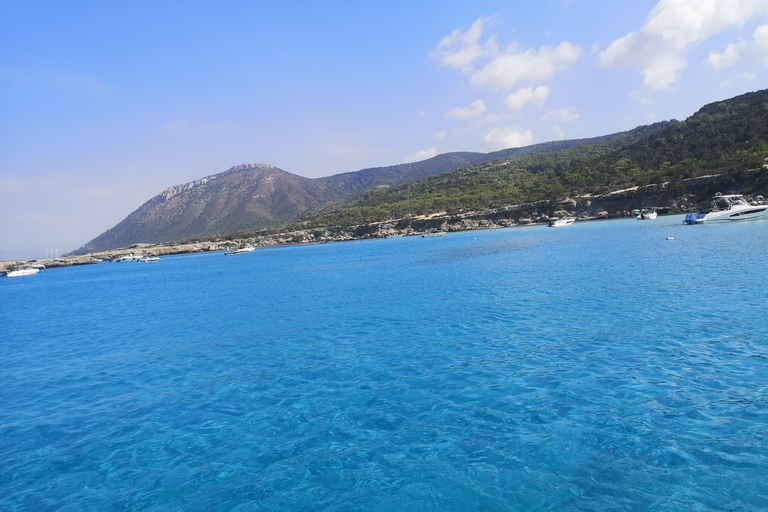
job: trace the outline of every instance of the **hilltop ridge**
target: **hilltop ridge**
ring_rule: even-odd
[[[611,136],[552,142],[488,153],[458,152],[442,154],[421,162],[366,169],[315,179],[305,178],[288,172],[266,163],[236,165],[223,172],[186,183],[170,187],[146,202],[118,224],[70,254],[79,255],[142,243],[157,243],[183,240],[239,231],[275,227],[296,221],[305,215],[342,206],[356,194],[380,187],[395,186],[497,158],[568,148],[601,140]]]

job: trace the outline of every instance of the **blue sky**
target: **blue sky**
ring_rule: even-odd
[[[604,135],[665,119],[685,119],[705,104],[768,86],[768,0],[679,0],[622,2],[595,0],[432,2],[334,2],[327,5],[316,2],[53,2],[0,0],[0,219],[0,259],[45,256],[45,247],[55,246],[62,253],[76,248],[110,228],[164,188],[218,173],[240,163],[267,162],[296,175],[315,177],[411,161],[451,151],[487,151],[554,140]]]

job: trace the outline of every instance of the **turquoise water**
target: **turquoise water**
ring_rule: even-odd
[[[35,276],[0,281],[0,510],[476,511],[527,510],[766,510],[768,499],[768,220],[719,225],[683,226],[676,215],[645,222],[626,220],[579,223],[567,228],[528,227],[451,234],[446,238],[411,238],[264,249],[228,258],[220,253],[170,257],[153,264],[108,264],[47,270]]]

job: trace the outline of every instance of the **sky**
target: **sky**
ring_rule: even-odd
[[[224,171],[237,164],[265,162],[292,173],[311,178],[420,160],[451,151],[486,152],[550,141],[606,135],[662,120],[687,118],[705,104],[768,87],[768,0],[553,0],[393,1],[383,2],[145,1],[119,2],[0,0],[0,259],[33,258],[74,250],[112,227],[164,189]]]

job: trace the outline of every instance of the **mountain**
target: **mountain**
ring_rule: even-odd
[[[751,190],[749,183],[760,185],[765,181],[766,168],[747,180],[747,170],[760,168],[768,154],[768,89],[706,105],[686,120],[655,123],[594,142],[565,149],[516,155],[476,164],[387,189],[368,191],[356,197],[353,205],[305,218],[303,225],[308,227],[360,225],[404,216],[442,212],[455,213],[497,208],[506,204],[521,204],[547,200],[553,209],[558,201],[577,194],[601,194],[651,184],[671,183],[673,189],[683,193],[682,180],[721,173],[727,178],[717,183],[731,183],[732,192],[765,194],[765,190]]]
[[[481,162],[506,157],[574,147],[613,137],[608,136],[599,138],[552,142],[488,153],[461,152],[442,154],[421,162],[368,169],[316,179],[309,179],[286,172],[269,164],[251,164],[237,165],[224,172],[181,185],[171,187],[149,200],[117,225],[70,254],[77,255],[129,246],[136,243],[155,243],[185,240],[219,234],[273,227],[296,221],[304,215],[337,207],[358,193],[377,188],[395,186]]]
[[[247,164],[235,166],[224,172],[189,183],[169,188],[148,201],[118,224],[73,253],[80,254],[127,246],[136,243],[158,243],[246,229],[251,229],[255,226],[273,226],[288,222],[330,200],[326,187],[318,181],[294,175],[267,164]]]
[[[170,188],[138,208],[122,222],[73,253],[80,254],[137,244],[184,240],[239,231],[251,231],[287,224],[301,219],[304,226],[350,226],[415,214],[472,211],[546,200],[553,204],[578,192],[600,194],[637,186],[668,182],[679,185],[682,180],[708,174],[732,173],[733,183],[737,183],[740,170],[759,168],[768,152],[768,91],[763,90],[707,105],[686,120],[662,122],[603,137],[547,143],[486,154],[467,152],[443,154],[421,162],[368,169],[316,179],[302,178],[266,164],[248,164],[190,183]]]

